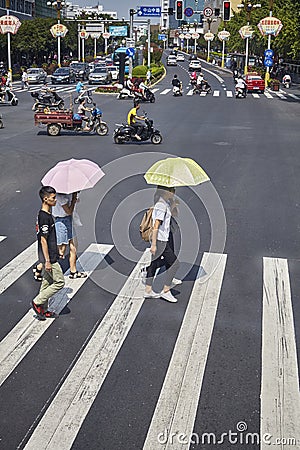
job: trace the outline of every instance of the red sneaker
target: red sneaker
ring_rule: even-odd
[[[43,306],[41,305],[36,305],[33,300],[31,303],[32,307],[35,312],[38,319],[41,320],[45,320],[46,318],[44,314]]]
[[[58,314],[54,313],[56,312],[51,311],[48,311],[44,312],[44,317],[47,318],[55,318],[59,317]]]

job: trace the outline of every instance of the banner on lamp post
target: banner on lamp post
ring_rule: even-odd
[[[245,39],[249,38],[251,39],[253,37],[254,31],[250,25],[245,25],[239,29],[239,33],[242,38]]]
[[[65,25],[57,23],[58,24],[53,25],[50,29],[50,31],[53,37],[65,37],[68,31],[67,27]]]
[[[224,41],[228,40],[230,36],[230,33],[228,31],[224,30],[222,32],[221,30],[218,34],[218,36],[219,40]]]
[[[0,17],[0,33],[3,34],[11,33],[12,34],[16,34],[21,25],[21,24],[20,20],[16,17],[11,15],[5,15]]]
[[[280,32],[283,26],[280,20],[272,16],[270,16],[263,19],[259,22],[258,27],[260,31],[263,36],[268,36],[270,35],[276,37]]]
[[[210,32],[208,32],[204,34],[204,37],[205,41],[212,41],[214,38],[214,34]]]

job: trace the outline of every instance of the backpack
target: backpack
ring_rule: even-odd
[[[153,207],[150,207],[144,214],[142,220],[140,224],[140,231],[141,237],[144,241],[149,242],[151,238],[153,229],[152,219]]]

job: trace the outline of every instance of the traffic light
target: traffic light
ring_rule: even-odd
[[[183,20],[184,10],[184,2],[181,0],[176,0],[175,3],[175,16],[176,20]]]
[[[231,5],[230,1],[223,1],[223,21],[229,21],[230,19],[230,15]]]
[[[215,8],[214,13],[215,17],[219,17],[220,15],[220,8]]]

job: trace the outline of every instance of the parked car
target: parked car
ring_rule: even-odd
[[[176,58],[177,62],[180,61],[185,61],[185,59],[184,54],[180,53],[178,53]]]
[[[28,83],[45,83],[47,78],[47,73],[41,68],[30,68],[27,70],[28,78]]]
[[[96,67],[89,75],[89,84],[110,84],[112,81],[112,74],[107,69],[109,68],[101,67]]]
[[[110,72],[112,76],[112,80],[118,80],[119,74],[119,68],[116,66],[107,66],[106,68],[108,72]]]
[[[169,55],[167,59],[167,66],[177,66],[177,57],[174,55]]]
[[[87,80],[90,71],[89,66],[87,63],[79,62],[72,62],[70,65],[74,72],[77,80],[83,79],[81,80]]]
[[[72,68],[68,67],[61,67],[57,69],[56,69],[52,76],[51,75],[52,84],[65,83],[72,83],[76,81],[76,78],[75,73]]]
[[[259,91],[263,93],[264,93],[265,87],[265,82],[261,76],[258,73],[254,72],[249,72],[248,74],[244,76],[245,81],[247,86],[247,91]]]
[[[190,64],[189,62],[189,66],[188,70],[191,71],[201,71],[201,64],[199,60],[191,60]]]

